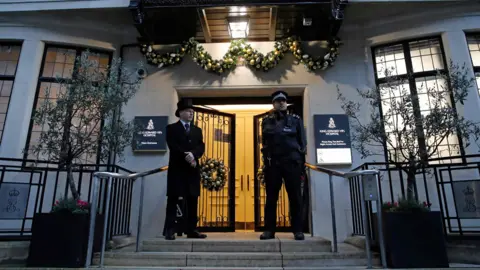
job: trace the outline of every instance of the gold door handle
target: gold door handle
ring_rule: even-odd
[[[249,191],[250,184],[249,183],[249,175],[247,175],[247,191]]]
[[[241,191],[243,191],[243,174],[241,177]]]

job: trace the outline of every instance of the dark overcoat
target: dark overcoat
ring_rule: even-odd
[[[200,196],[200,176],[199,159],[203,156],[205,149],[205,145],[203,141],[203,137],[202,130],[198,127],[192,124],[191,125],[188,135],[181,121],[171,124],[166,127],[166,140],[170,151],[169,164],[167,179],[167,196]],[[185,152],[190,152],[194,155],[197,165],[194,169],[185,159],[186,155]]]

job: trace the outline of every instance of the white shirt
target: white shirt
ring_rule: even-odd
[[[185,125],[188,124],[190,129],[191,129],[191,124],[188,122],[186,122],[180,119],[180,121],[185,129],[186,131],[186,129]]]

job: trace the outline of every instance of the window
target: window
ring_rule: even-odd
[[[35,108],[39,107],[45,99],[56,100],[61,92],[66,90],[64,85],[61,90],[62,86],[58,83],[59,79],[67,82],[75,77],[74,68],[76,58],[82,55],[86,50],[81,48],[62,47],[58,46],[52,46],[46,45],[38,83],[36,100],[34,104]],[[46,124],[42,126],[37,125],[31,121],[30,126],[29,138],[27,142],[26,149],[31,149],[31,146],[37,143],[42,131],[46,129],[48,125]],[[111,57],[111,53],[105,52],[89,51],[93,53],[90,57],[91,60],[96,60],[98,64],[98,68],[105,70],[110,63]],[[76,161],[77,163],[88,164],[93,164],[97,162],[97,153],[85,153],[81,159]],[[25,153],[25,158],[37,160],[47,159],[49,157],[40,157],[30,150]]]
[[[21,44],[15,43],[0,43],[0,143],[3,136],[3,132],[7,114],[11,95],[12,91],[19,59],[21,50]]]
[[[440,38],[430,38],[422,40],[408,41],[392,45],[377,47],[372,49],[375,66],[375,73],[376,83],[380,90],[380,97],[382,101],[382,116],[384,120],[385,131],[389,133],[392,143],[386,147],[387,153],[397,161],[401,161],[405,159],[398,150],[396,153],[393,149],[402,150],[398,145],[405,145],[406,141],[398,142],[396,137],[392,132],[394,129],[403,128],[403,119],[397,115],[389,115],[388,112],[393,113],[397,111],[396,109],[390,110],[391,106],[396,106],[402,97],[414,95],[418,95],[418,100],[412,98],[412,104],[419,114],[414,116],[417,119],[428,114],[434,106],[430,97],[427,93],[427,89],[440,93],[444,93],[444,80],[436,74],[439,71],[444,71],[446,67]],[[453,135],[444,139],[439,147],[430,158],[440,158],[460,155],[462,150],[459,141],[458,136]],[[428,137],[425,139],[417,138],[413,146],[423,149],[428,149],[428,145],[430,145],[438,138]],[[451,93],[446,94],[448,104],[451,102]],[[388,91],[386,88],[387,82],[389,86]]]
[[[470,52],[476,78],[478,90],[480,95],[480,34],[470,34],[468,35],[467,36],[467,41]]]

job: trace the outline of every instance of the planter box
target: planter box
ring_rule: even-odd
[[[383,224],[385,238],[388,266],[392,268],[448,268],[449,264],[446,249],[441,213],[436,210],[431,212],[407,213],[386,212],[383,216]]]
[[[35,213],[32,226],[32,235],[27,262],[27,267],[67,267],[76,268],[85,266],[88,244],[89,223],[90,219],[88,214],[54,213]],[[104,215],[97,215],[95,227],[94,252],[100,251],[101,247],[102,233],[104,221]]]

